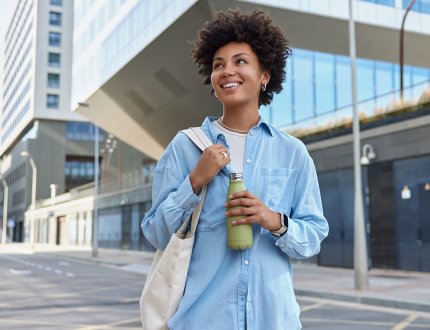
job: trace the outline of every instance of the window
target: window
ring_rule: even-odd
[[[66,126],[66,137],[68,140],[81,141],[95,141],[95,134],[94,125],[89,123],[81,122],[68,122]],[[103,141],[105,138],[105,133],[99,128],[99,141]]]
[[[51,67],[60,67],[60,54],[56,53],[49,53],[48,56],[48,65]]]
[[[61,46],[61,33],[55,32],[49,32],[49,45],[52,46]]]
[[[55,88],[59,88],[60,86],[60,75],[58,74],[48,74],[48,87]]]
[[[94,157],[78,156],[72,156],[70,155],[66,157],[64,171],[65,175],[66,191],[67,191],[74,187],[90,182],[94,180]]]
[[[49,24],[55,26],[61,26],[61,13],[55,12],[50,12],[49,15]]]
[[[317,113],[322,113],[336,109],[335,108],[335,99],[336,95],[335,90],[335,60],[334,55],[330,54],[315,52],[315,79],[317,88],[315,92]]]
[[[378,4],[383,5],[394,7],[395,5],[395,0],[361,0],[361,1],[374,3]]]
[[[429,14],[430,14],[430,0],[419,0],[415,2],[411,9],[413,11]],[[409,0],[403,0],[403,7],[405,10],[408,6],[410,2]]]
[[[47,97],[47,107],[53,109],[58,109],[59,107],[59,95],[52,94],[48,94]]]
[[[294,73],[300,73],[300,79],[294,79],[294,105],[297,110],[295,113],[295,120],[299,121],[311,118],[314,114],[314,85],[313,53],[306,50],[299,49],[295,50],[295,59],[293,59]],[[302,92],[306,90],[306,93]]]
[[[56,6],[62,6],[62,0],[50,0],[50,4]]]

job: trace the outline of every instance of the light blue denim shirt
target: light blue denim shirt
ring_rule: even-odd
[[[252,248],[241,251],[228,249],[226,240],[225,203],[231,169],[228,165],[209,183],[207,195],[198,225],[185,291],[177,312],[167,323],[171,330],[233,330],[237,329],[258,330],[267,329],[280,330],[285,329],[292,330],[301,328],[299,317],[300,312],[293,290],[290,258],[301,259],[310,257],[320,252],[320,243],[328,235],[328,224],[323,214],[318,182],[314,164],[302,142],[291,136],[287,136],[261,120],[258,124],[249,131],[246,142],[244,162],[244,182],[247,190],[259,197],[271,210],[288,215],[289,220],[287,233],[278,238],[258,225],[253,225],[254,243]],[[166,150],[156,167],[153,178],[153,205],[142,222],[142,230],[148,241],[158,249],[164,249],[173,233],[177,231],[183,221],[190,216],[200,197],[193,193],[188,174],[193,170],[202,153],[184,133],[178,133]],[[213,143],[221,143],[227,146],[225,137],[214,129],[211,122],[217,118],[206,118],[201,128]]]

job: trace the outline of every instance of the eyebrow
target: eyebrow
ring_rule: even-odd
[[[244,55],[249,56],[250,56],[249,54],[245,53],[239,53],[234,55],[233,54],[232,58],[236,58]],[[225,59],[221,57],[217,57],[213,59],[213,62],[217,60],[221,60]]]

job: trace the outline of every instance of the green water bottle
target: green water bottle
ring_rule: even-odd
[[[241,219],[246,216],[228,216],[227,219],[227,243],[229,248],[237,250],[246,249],[251,247],[253,243],[253,239],[252,224],[245,224],[233,226],[231,221],[236,221]],[[228,196],[232,194],[237,192],[246,190],[243,180],[242,173],[232,173],[230,176],[230,182],[227,194],[227,202],[228,200]],[[231,210],[244,207],[242,206],[238,206],[227,209]]]

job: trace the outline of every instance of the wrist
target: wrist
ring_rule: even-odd
[[[276,237],[280,237],[284,235],[287,232],[288,228],[288,217],[283,214],[280,214],[278,213],[280,221],[280,225],[279,229],[271,231],[271,234]]]
[[[194,194],[198,195],[198,194],[201,190],[203,188],[203,184],[199,182],[198,177],[193,170],[189,175],[189,178],[192,189]]]

